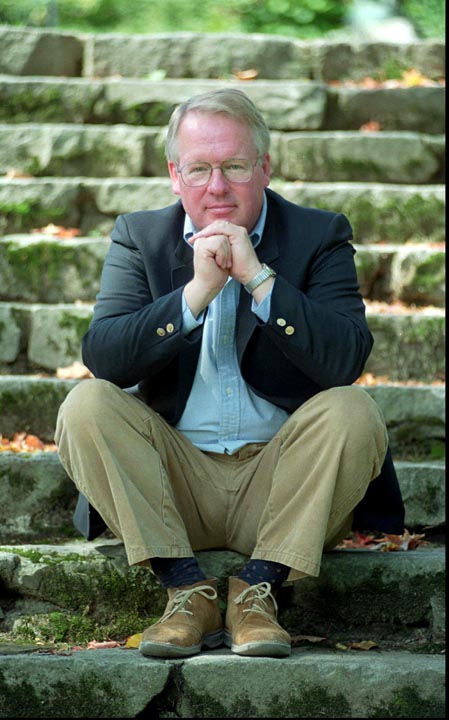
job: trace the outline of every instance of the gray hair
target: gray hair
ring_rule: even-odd
[[[248,96],[237,88],[224,88],[197,95],[176,107],[169,121],[165,145],[165,152],[167,160],[174,162],[178,161],[177,139],[181,123],[188,112],[194,111],[209,114],[220,114],[237,121],[245,123],[252,132],[255,145],[259,156],[263,156],[269,151],[270,143],[270,134],[269,129],[262,115]]]

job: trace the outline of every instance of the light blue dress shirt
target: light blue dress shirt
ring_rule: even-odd
[[[196,446],[204,451],[232,454],[248,443],[268,442],[284,423],[288,416],[286,412],[252,392],[242,378],[237,358],[235,334],[236,313],[241,284],[230,277],[222,290],[209,305],[207,313],[201,313],[195,320],[183,296],[183,333],[187,334],[204,323],[203,337],[198,364],[191,392],[182,415],[176,427]],[[264,228],[267,209],[266,196],[258,221],[250,234],[254,247],[259,244]],[[269,319],[271,291],[258,306],[253,298],[252,310],[263,322]],[[187,241],[196,230],[190,218],[186,215],[183,238]]]

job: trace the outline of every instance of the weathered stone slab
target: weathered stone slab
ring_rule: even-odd
[[[104,125],[49,124],[25,123],[16,125],[0,124],[0,173],[5,174],[10,168],[35,176],[61,176],[66,177],[89,176],[103,177],[140,176],[145,174],[146,166],[146,152],[154,156],[154,140],[158,133],[157,129],[131,128],[125,125],[103,126]]]
[[[42,303],[0,303],[0,368],[7,372],[18,368],[21,373],[25,367],[31,372],[37,368],[52,371],[81,360],[81,340],[88,328],[93,312],[93,305],[89,303],[66,304],[60,303],[54,305]],[[445,377],[445,310],[436,308],[424,313],[412,312],[396,315],[392,313],[368,313],[368,322],[375,341],[374,347],[365,367],[366,371],[379,376],[387,376],[390,381],[417,380],[428,382]]]
[[[18,300],[25,302],[63,303],[81,301],[93,301],[98,291],[102,266],[110,243],[109,238],[86,238],[63,239],[40,233],[35,234],[11,235],[0,239],[0,300]]]
[[[98,291],[101,269],[110,241],[108,237],[99,238],[77,237],[70,239],[63,239],[44,233],[23,234],[0,237],[0,299],[33,302],[58,302],[93,301]],[[445,249],[422,245],[365,244],[355,246],[356,252],[355,259],[361,291],[365,299],[389,302],[400,300],[408,303],[443,306],[445,301]]]
[[[399,245],[387,244],[368,244],[364,245],[355,245],[356,251],[355,260],[361,292],[364,298],[389,302],[401,301],[410,304],[444,306],[445,296],[445,249],[431,246],[412,244]]]
[[[2,434],[10,438],[14,433],[22,431],[38,435],[43,440],[52,441],[56,422],[57,413],[59,408],[70,389],[76,384],[76,380],[64,380],[34,376],[8,376],[2,375],[0,379],[0,412],[2,419]]]
[[[20,232],[32,228],[44,227],[50,223],[64,224],[68,226],[79,227],[80,221],[80,213],[78,207],[78,201],[80,193],[80,183],[78,179],[66,179],[48,180],[43,178],[39,180],[23,180],[4,178],[0,178],[0,233]]]
[[[417,131],[425,133],[443,133],[445,125],[445,86],[382,87],[370,89],[361,87],[355,88],[329,86],[328,91],[328,106],[324,130],[344,130],[357,129],[369,122],[378,122],[383,131]]]
[[[405,506],[405,525],[409,529],[419,526],[424,527],[435,527],[444,524],[446,520],[445,515],[446,504],[445,499],[445,464],[440,461],[432,461],[425,463],[416,463],[404,461],[394,462]]]
[[[2,680],[1,700],[3,717],[37,717],[58,718],[63,713],[65,717],[136,717],[157,696],[164,690],[172,670],[171,664],[158,661],[150,662],[139,653],[120,649],[117,653],[106,651],[97,654],[87,650],[69,656],[55,655],[14,655],[0,656],[0,672]]]
[[[275,176],[289,180],[328,181],[355,181],[416,184],[440,182],[444,181],[444,137],[406,132],[393,132],[319,131],[321,132],[277,133],[273,156],[273,172]],[[53,176],[136,177],[148,174],[163,176],[167,174],[164,146],[164,131],[157,128],[133,127],[125,125],[46,124],[27,123],[14,125],[6,124],[0,125],[0,172],[5,175],[10,168],[35,176]],[[280,97],[276,96],[271,99],[279,114],[278,126],[288,124],[285,120],[288,110]],[[295,104],[304,111],[304,103],[295,100]],[[299,119],[293,123],[295,128],[300,124]]]
[[[441,457],[444,452],[445,424],[445,386],[403,385],[397,385],[388,385],[366,386],[365,388],[381,408],[388,428],[390,444],[394,456],[417,453],[435,459]]]
[[[80,228],[82,234],[95,233],[106,235],[110,233],[117,214],[145,209],[156,209],[176,202],[177,198],[172,192],[169,178],[66,178],[0,179],[0,233],[5,235],[42,227],[51,222]],[[445,242],[445,186],[440,184],[420,186],[374,183],[322,183],[288,182],[273,178],[270,186],[291,201],[307,206],[318,207],[345,213],[354,227],[354,242],[363,244],[376,242],[403,243],[407,241],[422,242]]]
[[[282,135],[280,139],[280,176],[288,180],[305,180],[317,182],[334,181],[358,181],[388,183],[423,184],[433,182],[442,182],[444,161],[444,138],[439,136],[437,143],[435,136],[424,136],[416,133],[402,132],[377,132],[363,133],[351,131],[292,133]]]
[[[411,628],[420,626],[423,631],[433,631],[440,640],[444,630],[441,615],[433,609],[437,600],[445,597],[445,553],[443,547],[431,546],[409,551],[388,552],[335,550],[323,555],[319,577],[309,577],[283,587],[278,596],[281,622],[291,634],[305,633],[328,637],[337,631],[346,637],[372,632],[386,643],[393,635],[406,637]],[[139,632],[149,617],[157,616],[165,606],[166,594],[152,573],[141,567],[128,565],[123,546],[115,540],[98,540],[93,544],[82,541],[73,541],[62,546],[49,544],[5,545],[0,548],[0,577],[7,592],[14,592],[19,598],[48,603],[70,613],[85,612],[86,616],[97,618],[103,625],[128,613],[129,618],[125,633]],[[230,551],[204,551],[197,554],[200,564],[218,578],[218,590],[221,600],[226,601],[228,576],[244,565],[246,557]],[[20,624],[16,607],[6,619],[6,629],[20,637]]]
[[[4,452],[0,454],[0,543],[37,541],[44,537],[76,536],[77,532],[72,526],[72,518],[77,496],[76,488],[66,474],[56,452],[15,453]]]
[[[4,75],[0,77],[0,121],[5,122],[28,122],[32,118],[34,122],[90,122],[95,118],[95,108],[102,98],[104,91],[103,82],[94,80],[87,82],[79,78],[31,78],[9,77]]]
[[[290,718],[321,717],[393,717],[418,717],[420,713],[424,717],[444,717],[445,706],[443,661],[439,658],[422,655],[422,661],[408,653],[338,655],[298,648],[290,658],[279,662],[273,659],[239,658],[219,650],[190,660],[181,667],[184,682],[181,711],[185,717],[281,717]],[[348,678],[363,678],[363,682],[348,682]]]
[[[260,108],[272,130],[358,130],[364,123],[378,121],[383,131],[416,131],[433,134],[443,134],[445,130],[445,85],[369,89],[328,86],[319,81],[286,80],[282,82],[258,79],[249,83],[235,80],[185,79],[146,80],[141,78],[65,79],[46,77],[34,78],[1,76],[0,81],[0,122],[47,122],[125,124],[144,126],[165,126],[175,106],[195,94],[221,87],[237,87],[247,93]]]
[[[354,231],[354,243],[369,243],[384,242],[388,243],[419,242],[445,242],[444,220],[444,189],[442,185],[417,186],[375,183],[351,183],[347,182],[333,183],[318,183],[284,182],[274,179],[271,183],[271,187],[292,201],[305,206],[318,207],[345,213],[350,220]]]
[[[400,314],[367,312],[367,321],[374,338],[374,346],[365,366],[365,371],[370,372],[379,377],[387,376],[390,381],[399,381],[412,380],[424,382],[431,382],[445,379],[445,317],[444,310],[434,309],[424,313],[409,312]]]
[[[84,46],[81,36],[65,32],[54,32],[40,29],[18,28],[7,26],[0,26],[0,73],[19,75],[79,76],[82,70]]]
[[[270,658],[240,658],[224,648],[179,661],[145,658],[137,651],[118,648],[100,652],[78,651],[69,656],[16,654],[0,656],[0,672],[4,681],[3,697],[6,717],[40,717],[39,712],[44,706],[47,718],[60,717],[61,703],[65,704],[67,717],[91,717],[100,713],[109,717],[135,717],[143,713],[153,717],[167,717],[175,712],[178,717],[202,718],[225,717],[273,717],[298,718],[328,716],[360,718],[371,717],[445,718],[445,656],[414,654],[407,652],[380,653],[372,651],[368,653],[325,651],[306,648],[294,649],[291,657],[281,660]],[[350,683],[347,678],[362,677],[364,682]]]

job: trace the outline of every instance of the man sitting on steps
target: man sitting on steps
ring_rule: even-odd
[[[175,109],[168,128],[166,152],[173,191],[181,201],[162,210],[135,212],[117,217],[91,325],[83,340],[83,359],[96,378],[81,382],[69,393],[59,412],[56,436],[61,461],[81,493],[77,520],[88,538],[102,530],[88,528],[88,509],[123,540],[129,563],[148,565],[168,592],[168,604],[161,619],[143,632],[140,651],[150,657],[185,657],[224,643],[239,655],[283,657],[291,653],[290,637],[277,621],[276,593],[284,581],[319,575],[322,552],[335,546],[355,526],[399,533],[403,531],[403,506],[387,442],[386,426],[376,403],[362,388],[352,385],[361,373],[372,346],[356,275],[351,227],[344,215],[296,206],[268,188],[270,178],[269,131],[261,114],[244,93],[231,87],[196,96]],[[225,548],[250,556],[237,577],[230,577],[224,629],[219,608],[215,578],[206,578],[195,559],[194,551]]]

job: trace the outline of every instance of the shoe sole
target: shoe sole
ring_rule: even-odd
[[[267,642],[252,642],[238,645],[233,643],[231,636],[225,633],[224,644],[231,649],[232,652],[239,655],[251,657],[287,657],[291,655],[291,645],[285,643]]]
[[[185,646],[175,645],[171,643],[164,643],[152,641],[142,641],[139,646],[139,650],[144,656],[164,658],[168,658],[187,657],[199,653],[204,646],[210,649],[216,648],[223,644],[224,633],[221,631],[204,636],[200,644],[189,646]]]

